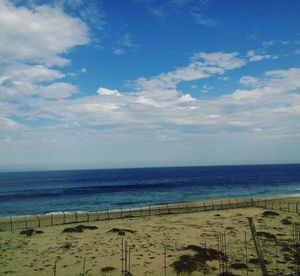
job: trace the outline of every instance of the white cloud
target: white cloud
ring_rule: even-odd
[[[101,87],[99,87],[97,91],[98,94],[104,96],[120,96],[120,94],[118,90],[112,90],[107,88]]]
[[[143,78],[139,78],[136,83],[139,88],[145,90],[166,89],[170,89],[175,88],[178,83],[185,81],[197,80],[200,79],[207,78],[215,74],[220,75],[224,74],[226,71],[241,67],[245,65],[245,61],[238,57],[238,53],[224,53],[220,52],[210,53],[202,53],[195,54],[192,59],[192,62],[185,67],[179,68],[173,71],[167,73],[163,73],[158,76],[149,79]]]
[[[244,76],[242,77],[241,77],[239,81],[240,83],[241,84],[247,86],[255,86],[259,83],[259,79],[255,77],[251,76]]]
[[[185,94],[180,97],[180,101],[185,102],[191,102],[197,100],[194,98],[189,94]]]
[[[247,57],[249,58],[249,61],[253,62],[260,61],[264,59],[276,59],[279,57],[275,55],[265,54],[258,54],[254,51],[253,50],[249,50],[247,53]]]
[[[116,43],[116,45],[117,46],[113,47],[113,51],[115,55],[122,55],[127,51],[125,50],[131,49],[135,49],[139,47],[139,45],[133,42],[132,37],[129,33],[125,33],[121,36],[120,36]]]
[[[41,96],[48,99],[52,99],[67,98],[74,94],[78,92],[78,88],[75,86],[71,84],[63,82],[56,82],[46,86],[40,86],[38,90],[37,91],[37,95]]]
[[[201,92],[205,94],[214,89],[212,88],[214,87],[207,85],[203,85],[201,89]]]
[[[21,127],[20,126],[18,123],[11,119],[3,117],[0,117],[0,131],[1,129],[4,130],[14,130]]]
[[[70,62],[64,57],[72,47],[85,44],[89,42],[87,26],[81,20],[68,15],[58,6],[37,5],[25,6],[16,6],[11,2],[4,0],[0,2],[0,42],[0,98],[4,101],[14,101],[16,104],[25,105],[30,97],[34,97],[48,99],[58,99],[70,97],[74,93],[78,92],[78,88],[72,84],[61,81],[66,75],[59,70],[50,68],[56,65],[62,66]],[[83,68],[82,73],[87,71]],[[68,76],[73,73],[67,73]]]
[[[265,48],[269,48],[276,45],[287,45],[291,43],[290,41],[286,40],[267,40],[269,41],[264,41],[262,42],[262,46]]]
[[[64,65],[70,61],[60,55],[66,53],[71,48],[77,45],[87,44],[89,40],[87,27],[81,20],[68,16],[60,8],[45,6],[37,6],[31,9],[23,6],[17,8],[11,3],[6,0],[0,1],[0,24],[1,28],[0,35],[0,62],[27,61],[47,64]],[[18,45],[18,47],[14,47],[11,45]]]
[[[204,14],[202,13],[194,12],[192,13],[191,13],[197,24],[209,27],[215,27],[219,25],[219,24],[215,19],[211,18]]]
[[[160,107],[159,104],[154,101],[154,100],[146,98],[143,96],[141,95],[137,97],[136,102],[144,105],[147,105],[159,108]]]
[[[121,48],[114,48],[113,51],[114,54],[117,55],[123,55],[125,52],[125,50]]]
[[[17,82],[29,82],[34,83],[47,81],[51,81],[62,78],[66,75],[57,70],[50,69],[42,65],[31,65],[20,63],[12,63],[2,67],[0,70],[0,86],[4,81]]]
[[[147,79],[141,78],[137,81],[138,89],[127,93],[109,88],[99,87],[94,96],[69,97],[78,89],[73,86],[68,87],[63,81],[55,82],[56,87],[50,83],[41,85],[38,81],[47,77],[40,73],[28,74],[32,79],[27,85],[26,91],[34,89],[36,95],[46,95],[38,97],[29,97],[15,104],[7,103],[10,108],[3,108],[0,103],[0,118],[8,118],[13,114],[16,118],[21,117],[27,120],[42,121],[49,121],[49,127],[45,125],[22,132],[24,141],[42,141],[46,139],[60,143],[69,139],[79,142],[94,140],[96,145],[100,139],[106,141],[127,139],[131,141],[149,139],[159,139],[160,141],[171,140],[170,134],[176,135],[177,140],[205,135],[224,135],[229,133],[239,137],[244,134],[248,137],[256,137],[268,139],[276,139],[283,136],[292,137],[300,136],[300,97],[299,93],[300,85],[300,68],[291,68],[287,70],[273,70],[259,76],[243,76],[239,82],[247,87],[218,96],[197,98],[194,94],[183,93],[177,86],[180,82],[192,80],[199,80],[215,76],[219,77],[229,70],[239,68],[246,63],[240,58],[237,53],[199,53],[194,56],[188,65]],[[49,75],[59,78],[61,73],[50,71]],[[50,95],[59,100],[49,100]],[[197,83],[200,89],[206,86]],[[30,68],[29,72],[35,72],[35,68]],[[22,80],[18,74],[15,79]],[[23,90],[26,83],[23,79]],[[209,85],[205,89],[212,89]],[[41,73],[45,68],[41,67]],[[15,138],[10,136],[11,141]]]

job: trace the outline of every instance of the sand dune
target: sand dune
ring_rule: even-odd
[[[276,270],[276,250],[274,236],[278,237],[278,267],[280,272],[288,272],[294,270],[294,263],[292,241],[293,227],[295,223],[299,222],[299,214],[276,211],[279,215],[263,216],[265,209],[257,208],[240,209],[223,210],[182,214],[177,214],[135,218],[130,218],[84,223],[84,225],[97,227],[97,229],[85,229],[81,232],[62,233],[65,228],[74,227],[80,224],[71,224],[39,228],[43,233],[34,233],[30,236],[22,235],[19,230],[12,232],[6,231],[0,232],[0,275],[53,275],[55,260],[56,262],[56,275],[82,275],[84,258],[86,275],[121,275],[122,266],[121,257],[121,240],[126,240],[131,247],[131,271],[133,275],[164,275],[164,246],[166,246],[167,275],[176,275],[173,264],[183,255],[191,255],[185,258],[189,261],[198,261],[191,275],[204,275],[204,269],[206,269],[205,275],[218,275],[219,267],[218,258],[205,261],[197,249],[202,248],[218,250],[218,233],[225,232],[228,259],[227,263],[228,271],[236,275],[246,275],[245,240],[245,232],[248,242],[248,257],[249,275],[261,275],[259,267],[254,261],[257,257],[246,217],[250,216],[254,218],[258,232],[260,232],[260,239],[269,272],[275,276]],[[110,230],[114,228],[132,230],[119,233]],[[299,199],[293,198],[294,203]]]

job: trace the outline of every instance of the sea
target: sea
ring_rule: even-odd
[[[284,165],[257,165],[223,166],[181,167],[155,168],[109,169],[47,171],[22,172],[0,172],[0,216],[12,216],[36,214],[45,214],[58,212],[87,211],[95,211],[144,207],[171,203],[208,200],[226,198],[255,197],[300,196],[300,164],[288,164]]]

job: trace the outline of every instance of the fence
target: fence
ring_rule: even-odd
[[[248,199],[239,199],[217,200],[201,202],[191,202],[154,206],[135,208],[130,209],[110,210],[95,212],[80,212],[53,214],[31,216],[26,216],[4,217],[0,218],[0,231],[3,231],[7,230],[12,231],[24,228],[35,228],[72,223],[77,223],[106,220],[148,216],[173,214],[197,212],[231,209],[256,207],[260,208],[277,210],[300,213],[300,206],[299,202],[291,199],[290,200],[268,199]]]

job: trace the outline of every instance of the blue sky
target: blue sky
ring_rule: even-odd
[[[190,165],[204,165],[300,162],[300,1],[224,1],[202,0],[137,0],[115,1],[54,0],[50,1],[32,0],[0,0],[0,167],[53,168],[91,168]]]

